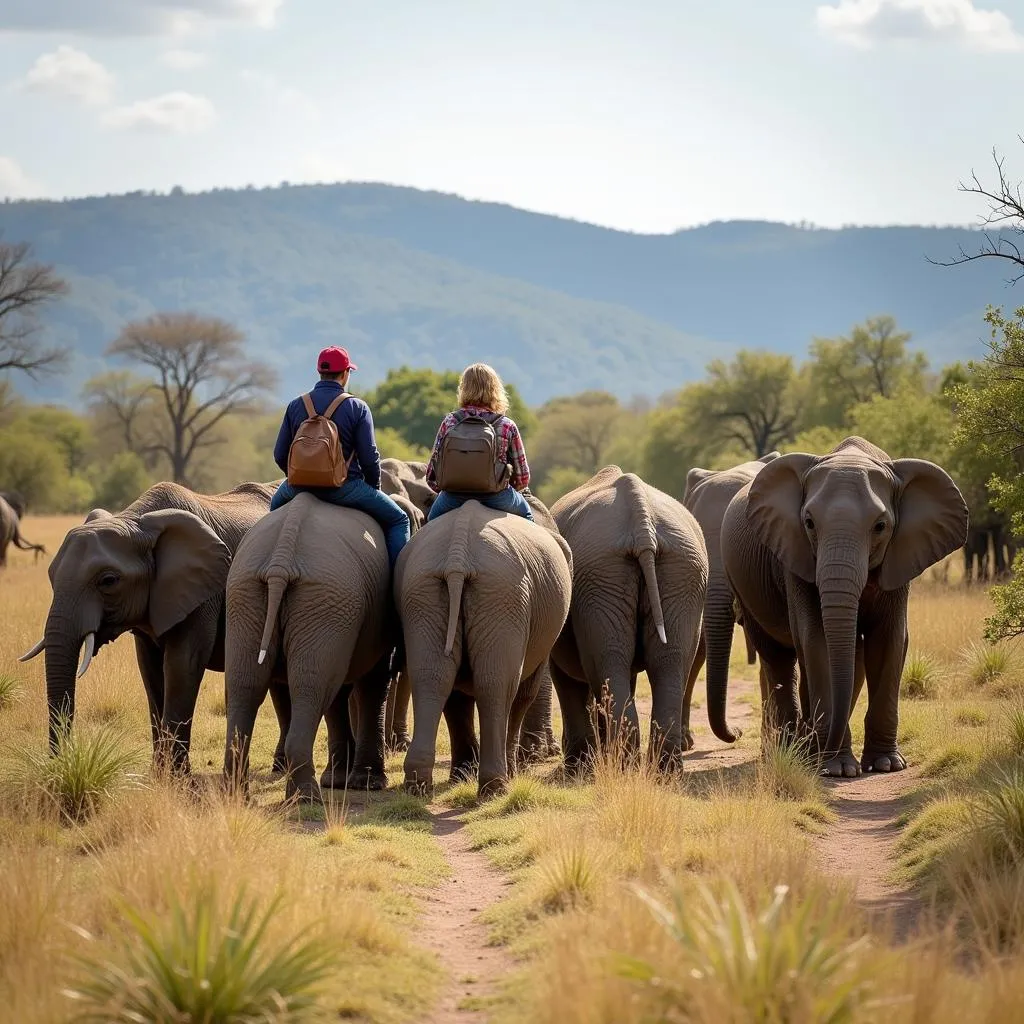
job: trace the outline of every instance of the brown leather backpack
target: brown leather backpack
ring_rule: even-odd
[[[494,427],[502,418],[502,414],[480,414],[459,412],[455,423],[442,438],[437,460],[436,481],[440,489],[457,494],[496,494],[508,486],[512,468],[499,459],[499,437]]]
[[[308,416],[300,425],[289,448],[287,480],[292,486],[305,487],[338,487],[346,481],[350,465],[355,453],[344,460],[338,429],[332,418],[342,403],[352,396],[348,393],[342,393],[330,404],[322,415],[316,412],[310,394],[303,395],[303,400]]]

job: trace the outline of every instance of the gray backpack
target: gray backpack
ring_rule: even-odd
[[[457,494],[475,494],[486,495],[498,493],[508,486],[512,468],[498,458],[500,439],[494,427],[503,417],[501,413],[483,415],[474,413],[456,412],[457,421],[443,437],[437,458],[436,481],[440,489]]]

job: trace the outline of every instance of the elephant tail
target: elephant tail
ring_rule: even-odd
[[[662,643],[667,643],[665,623],[656,573],[657,532],[645,483],[636,474],[625,474],[625,479],[631,491],[635,520],[633,550],[642,571],[651,607],[652,617],[659,637]]]
[[[449,607],[448,628],[445,646],[445,655],[450,656],[452,652],[458,623],[465,578],[465,574],[459,570],[447,575],[446,579],[449,595]]]
[[[268,580],[267,587],[268,598],[267,603],[267,611],[257,664],[263,665],[270,644],[273,631],[277,623],[281,602],[290,580],[281,576],[275,576]]]
[[[280,520],[281,526],[276,542],[264,567],[259,576],[267,583],[267,610],[263,634],[261,639],[258,663],[262,665],[268,652],[283,598],[289,584],[298,577],[295,568],[295,551],[300,529],[306,513],[313,503],[319,499],[301,492],[287,506]]]

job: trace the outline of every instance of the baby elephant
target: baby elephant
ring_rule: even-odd
[[[388,560],[380,526],[363,513],[330,505],[305,492],[287,504],[266,516],[251,528],[237,549],[227,580],[226,605],[225,680],[228,728],[225,761],[226,781],[245,781],[249,746],[257,712],[273,680],[286,675],[292,712],[283,746],[288,774],[287,795],[313,801],[319,798],[313,770],[313,745],[321,719],[327,719],[330,760],[320,785],[385,788],[383,721],[393,629],[387,618]],[[347,702],[354,685],[358,713],[354,747]]]
[[[480,718],[479,791],[481,797],[503,791],[514,768],[515,744],[526,711],[537,694],[541,672],[569,611],[572,574],[570,549],[561,537],[521,517],[488,510],[474,500],[430,522],[406,545],[396,566],[396,600],[403,625],[414,713],[413,738],[405,760],[406,786],[415,792],[431,792],[437,732],[444,711],[452,737],[452,777],[471,774],[474,760],[471,697],[475,699]],[[468,731],[460,711],[469,708]]]

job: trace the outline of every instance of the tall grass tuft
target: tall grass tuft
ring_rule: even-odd
[[[936,667],[931,658],[921,652],[913,651],[908,654],[903,671],[900,688],[902,696],[912,699],[934,699],[937,695],[937,688]]]
[[[976,687],[983,687],[999,680],[1005,675],[1010,666],[1010,656],[1008,648],[1002,645],[996,646],[985,643],[971,642],[964,651],[964,658],[968,666],[969,679]]]
[[[175,897],[167,914],[145,916],[128,906],[122,910],[129,927],[118,961],[108,961],[100,951],[79,958],[80,976],[74,988],[64,991],[77,1005],[75,1021],[117,1024],[190,1020],[207,1024],[230,1024],[259,1021],[280,1024],[328,1019],[326,1010],[318,1006],[321,985],[335,969],[333,953],[316,935],[296,935],[287,941],[270,943],[265,934],[282,897],[276,896],[261,914],[240,889],[225,918],[211,883],[198,888],[188,908]],[[92,935],[83,931],[83,938],[94,942]]]
[[[756,777],[758,789],[769,798],[801,802],[823,799],[824,791],[823,783],[815,771],[816,760],[809,737],[790,738],[774,730],[763,738],[761,755],[756,766]]]
[[[0,711],[6,710],[14,704],[18,696],[20,688],[16,678],[7,674],[0,674]]]
[[[561,847],[541,868],[542,885],[541,903],[546,911],[554,913],[589,904],[593,900],[600,878],[600,871],[593,854],[580,842]]]
[[[1016,765],[1011,769],[1000,769],[995,773],[992,785],[981,792],[974,802],[974,820],[978,831],[988,839],[993,853],[1019,864],[1024,860],[1024,767]]]
[[[798,903],[788,900],[789,887],[778,885],[768,906],[754,915],[749,911],[734,881],[728,877],[720,881],[721,898],[702,882],[694,890],[673,885],[668,906],[641,886],[634,889],[675,944],[676,955],[671,963],[657,966],[639,959],[621,959],[621,973],[645,987],[661,1009],[660,1020],[706,1020],[813,1021],[845,1024],[856,1019],[872,1000],[878,963],[868,956],[869,937],[850,938],[846,901],[819,893]]]
[[[23,783],[37,785],[56,805],[63,819],[70,822],[81,822],[92,816],[117,788],[131,781],[130,770],[137,762],[137,752],[125,748],[121,733],[109,726],[103,726],[90,733],[79,728],[73,731],[63,730],[56,753],[52,757],[48,751],[26,751],[15,766],[15,773]]]
[[[1017,701],[1007,710],[1007,738],[1011,754],[1015,757],[1024,758],[1024,702]]]

